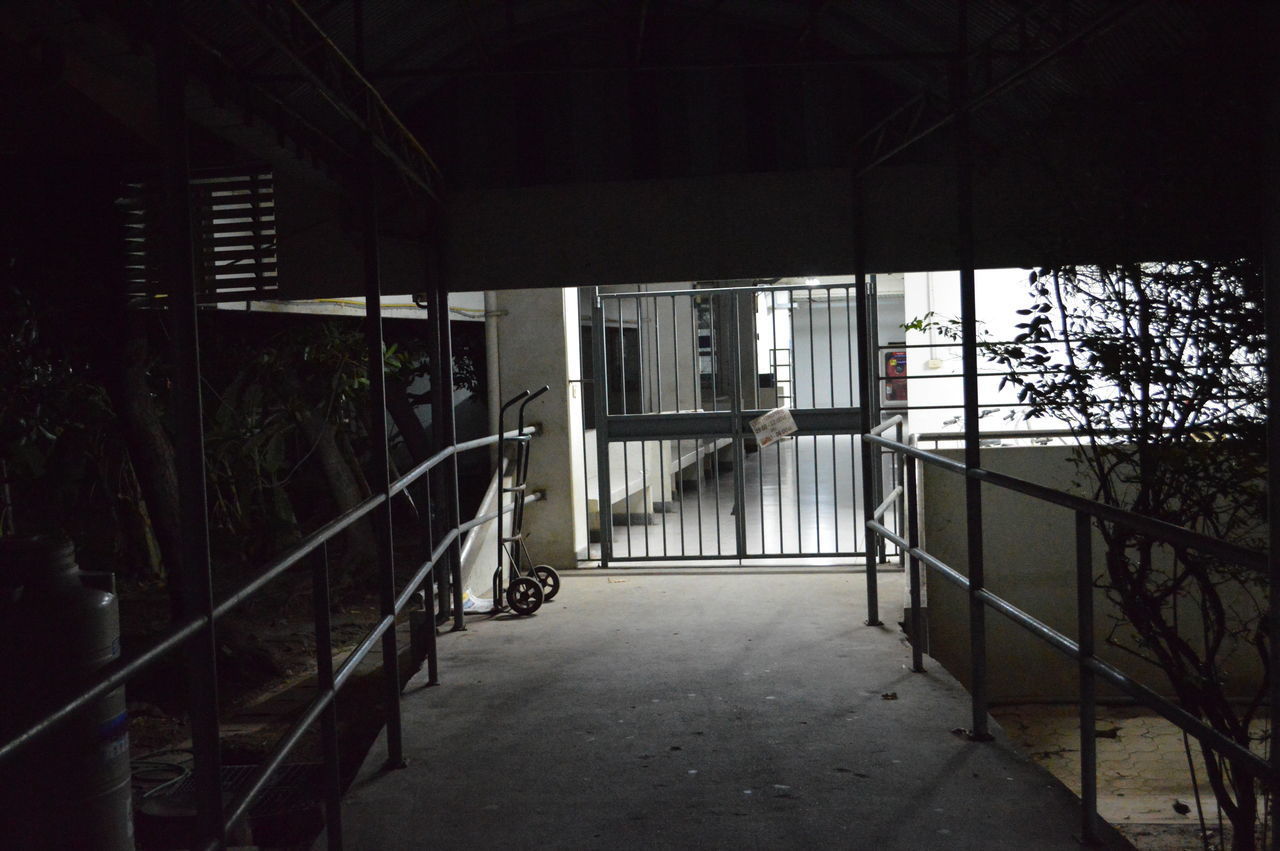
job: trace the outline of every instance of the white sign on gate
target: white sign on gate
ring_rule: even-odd
[[[766,447],[797,431],[797,427],[789,408],[780,406],[748,422],[761,448]]]

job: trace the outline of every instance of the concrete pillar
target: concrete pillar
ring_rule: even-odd
[[[527,507],[524,524],[529,550],[536,562],[549,564],[558,569],[575,568],[578,551],[586,547],[586,531],[582,520],[583,455],[580,412],[582,401],[578,384],[569,385],[569,360],[579,358],[580,338],[577,295],[574,290],[546,289],[500,291],[494,295],[498,315],[490,318],[497,325],[498,373],[497,397],[504,401],[524,389],[537,389],[546,383],[551,390],[528,406],[527,421],[542,425],[542,431],[532,444],[528,480],[529,492],[544,490],[546,499]],[[511,409],[505,428],[513,429],[516,408]]]

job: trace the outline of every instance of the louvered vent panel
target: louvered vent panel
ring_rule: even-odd
[[[278,293],[274,187],[271,171],[264,169],[204,172],[190,180],[190,199],[195,263],[200,275],[197,285],[199,302],[205,303],[276,298]],[[141,182],[128,184],[122,204],[126,219],[126,266],[131,294],[151,300],[167,293],[167,283],[160,270],[157,236],[158,199],[155,184]]]

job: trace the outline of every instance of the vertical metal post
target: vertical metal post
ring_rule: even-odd
[[[175,4],[165,4],[159,18],[161,33],[157,43],[156,74],[163,165],[159,222],[162,228],[161,263],[173,323],[174,383],[174,424],[179,506],[183,530],[180,564],[171,566],[170,581],[177,584],[182,618],[205,617],[205,624],[186,646],[193,751],[197,835],[191,844],[225,843],[220,768],[216,642],[213,606],[206,494],[198,322],[196,294],[197,274],[192,243],[185,102],[186,72],[182,57],[179,14]]]
[[[369,432],[372,461],[371,491],[384,495],[385,499],[372,513],[377,549],[379,598],[381,617],[394,617],[396,596],[390,496],[390,480],[381,306],[381,293],[378,227],[377,165],[371,134],[363,143],[364,165],[360,190],[364,288],[366,304],[365,328],[369,390]],[[404,768],[401,731],[400,688],[396,629],[393,623],[382,635],[382,667],[387,715],[388,768]],[[363,3],[356,1],[354,9],[357,67],[364,71]]]
[[[891,457],[894,473],[894,486],[903,486],[895,506],[895,528],[900,537],[906,530],[906,519],[905,468],[906,456],[893,453]],[[906,438],[904,421],[899,421],[896,427],[896,441],[900,444],[904,444]],[[905,567],[905,554],[899,549],[899,568]]]
[[[960,277],[965,465],[970,470],[980,467],[977,333],[972,208],[972,157],[970,131],[970,115],[967,105],[967,0],[959,3],[958,46],[953,74],[953,85],[956,113],[955,124],[958,240]],[[971,667],[972,726],[971,739],[989,740],[987,713],[987,671],[985,606],[978,594],[984,588],[984,559],[981,491],[979,479],[966,476],[966,501]]]
[[[437,449],[456,445],[456,419],[452,402],[454,385],[450,326],[447,291],[437,285],[430,290],[429,310],[432,327],[432,375],[433,397],[432,423]],[[463,599],[461,552],[461,536],[457,536],[448,549],[448,567],[452,595],[453,631],[465,630]],[[457,529],[460,524],[460,510],[458,458],[455,452],[444,464],[444,491],[442,495],[445,512],[446,531]],[[498,388],[490,388],[490,393],[496,393]]]
[[[450,611],[448,605],[451,601],[446,599],[450,587],[446,556],[446,567],[443,571],[440,562],[433,563],[428,575],[423,582],[422,589],[424,611],[409,616],[421,615],[421,646],[417,644],[413,636],[413,620],[410,621],[411,639],[415,644],[411,654],[416,664],[424,655],[428,673],[428,685],[439,685],[439,666],[437,640],[437,620],[435,610],[435,601],[431,592],[431,585],[434,580],[439,588],[442,613]],[[430,559],[434,553],[436,540],[434,510],[431,494],[432,475],[425,479],[425,506],[426,522],[421,524],[425,533],[424,550]]]
[[[636,315],[638,352],[637,357],[640,379],[640,396],[638,402],[639,410],[635,412],[640,414],[652,412],[651,375],[648,369],[648,358],[646,354],[645,340],[648,330],[644,318],[642,296],[636,295]],[[649,442],[641,439],[640,446],[641,485],[640,489],[642,522],[644,530],[645,557],[650,557],[650,534],[649,525],[652,517],[653,509],[647,461]]]
[[[736,551],[740,561],[747,554],[746,535],[745,465],[744,425],[742,411],[743,379],[740,352],[741,323],[740,308],[740,298],[736,293],[731,296],[732,309],[728,345],[730,356],[730,373],[732,377],[730,392],[730,403],[732,416],[734,463],[734,493],[735,509],[734,514]]]
[[[600,566],[606,569],[613,556],[612,537],[612,514],[607,416],[608,412],[608,385],[606,349],[606,328],[602,301],[597,290],[593,295],[592,317],[593,371],[595,385],[594,396],[596,439],[598,518],[600,541]]]
[[[1271,82],[1266,110],[1266,132],[1265,149],[1270,153],[1264,160],[1266,222],[1263,243],[1267,394],[1267,516],[1269,529],[1268,572],[1270,593],[1268,625],[1269,681],[1269,704],[1272,708],[1268,757],[1273,770],[1280,773],[1280,740],[1275,707],[1280,707],[1280,167],[1274,154],[1280,149],[1280,63],[1272,54],[1267,75]],[[1271,820],[1268,847],[1273,851],[1280,851],[1280,787],[1272,787],[1268,792],[1268,810]],[[1262,17],[1260,31],[1272,31],[1280,21],[1280,11],[1268,3],[1258,6]]]
[[[869,325],[864,212],[860,181],[855,177],[853,205],[854,223],[854,254],[856,305],[856,331],[859,362],[858,377],[858,402],[861,416],[859,424],[862,483],[862,524],[866,566],[867,626],[880,626],[876,564],[877,547],[867,526],[873,519],[874,510],[877,504],[871,446],[866,437],[873,425],[871,417],[872,405],[868,363],[874,363]]]
[[[912,671],[923,672],[923,622],[921,608],[921,587],[920,564],[914,553],[908,553],[910,608],[910,621],[912,656]],[[919,546],[919,528],[918,487],[916,477],[916,462],[914,457],[906,456],[905,463],[907,530],[907,541],[911,550]]]
[[[882,422],[882,411],[880,403],[881,386],[880,375],[880,352],[878,318],[878,283],[876,274],[868,275],[865,307],[867,314],[868,356],[861,367],[868,386],[868,406],[866,415],[869,429]],[[871,472],[875,496],[873,505],[879,505],[886,491],[884,479],[884,453],[877,447],[872,448],[873,465]],[[868,545],[874,542],[876,564],[886,562],[887,541],[880,536],[868,537]]]
[[[1096,700],[1096,685],[1094,672],[1085,664],[1095,652],[1092,551],[1092,527],[1090,515],[1079,510],[1075,514],[1076,542],[1077,623],[1077,638],[1079,646],[1079,673],[1081,780],[1081,820],[1082,840],[1087,843],[1098,842],[1097,805]]]
[[[317,687],[320,694],[334,692],[334,673],[332,659],[331,606],[328,569],[328,545],[326,541],[312,557],[312,587],[317,673]],[[321,735],[324,766],[323,771],[325,826],[328,851],[338,851],[342,848],[340,755],[337,728],[337,692],[321,715]]]

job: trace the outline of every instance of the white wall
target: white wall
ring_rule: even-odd
[[[527,421],[540,423],[544,431],[532,442],[528,491],[545,491],[547,499],[529,506],[524,517],[529,547],[535,559],[559,569],[575,566],[579,542],[586,531],[577,528],[579,489],[582,478],[582,450],[577,415],[581,403],[568,379],[569,359],[578,346],[577,302],[574,292],[560,289],[506,290],[497,294],[498,315],[490,318],[497,326],[499,354],[499,387],[489,389],[504,401],[526,388],[533,390],[548,384],[551,390],[528,406]],[[514,428],[517,405],[508,411],[505,428]]]
[[[912,432],[952,431],[963,432],[962,407],[961,348],[936,332],[909,331],[905,336],[908,346],[934,344],[932,348],[908,348],[908,377],[922,377],[908,382]],[[1010,341],[1021,331],[1015,325],[1026,320],[1015,312],[1031,303],[1027,269],[992,269],[976,271],[975,287],[979,332],[996,341]],[[907,322],[934,313],[934,319],[943,321],[960,316],[959,272],[909,273],[905,275],[905,317]],[[1001,389],[997,366],[980,359],[979,372],[988,374],[979,379],[979,409],[995,409],[980,419],[980,429],[991,431],[1065,428],[1067,424],[1054,418],[1023,419],[1023,409],[997,405],[1017,402],[1017,389],[1010,386]],[[946,410],[919,410],[917,406],[954,405]]]
[[[988,589],[1060,632],[1076,638],[1075,526],[1073,512],[1008,490],[988,486],[983,488],[985,578]],[[993,703],[1068,702],[1078,698],[1076,664],[995,611],[987,609],[988,687]],[[921,475],[923,548],[961,573],[968,575],[964,478],[925,464]],[[967,687],[970,681],[967,593],[931,571],[927,571],[930,654]],[[1071,447],[1061,446],[991,447],[983,451],[984,467],[1060,490],[1079,493]],[[1166,696],[1172,692],[1161,670],[1107,643],[1117,610],[1100,590],[1094,592],[1097,655]],[[1223,667],[1236,693],[1242,693],[1261,676],[1257,655],[1247,652],[1227,659]],[[1197,608],[1190,599],[1178,612],[1188,642],[1197,643]],[[1093,548],[1095,577],[1105,572],[1104,545],[1095,529]],[[962,461],[961,450],[939,450],[939,454]],[[1133,634],[1121,629],[1116,635],[1132,644]],[[1114,696],[1116,692],[1104,689],[1099,693]]]

